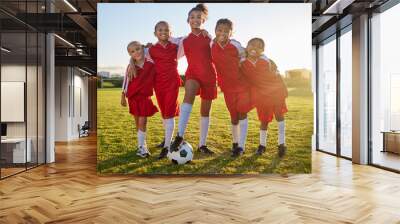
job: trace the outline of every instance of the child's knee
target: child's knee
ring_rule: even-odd
[[[205,117],[209,117],[210,114],[212,101],[210,100],[206,100],[202,99],[201,103],[200,112],[201,116]]]
[[[196,96],[196,93],[190,92],[185,92],[184,98],[183,101],[184,103],[193,104]]]
[[[202,117],[209,117],[210,113],[210,110],[202,109],[200,114],[201,114]]]
[[[144,132],[146,131],[147,118],[145,117],[139,117],[138,120],[138,130],[140,130]]]
[[[238,120],[242,120],[247,118],[247,114],[245,113],[239,113],[238,116]]]
[[[231,118],[231,124],[234,125],[238,125],[239,121],[239,119],[235,118]]]
[[[260,129],[263,130],[267,130],[268,126],[268,122],[265,122],[261,121],[260,124]]]
[[[275,116],[276,120],[279,122],[284,121],[284,115],[279,115]]]

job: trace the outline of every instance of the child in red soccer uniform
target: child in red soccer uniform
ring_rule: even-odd
[[[231,39],[233,27],[233,23],[228,19],[221,19],[217,21],[215,30],[216,34],[216,37],[211,45],[211,53],[213,61],[217,71],[218,83],[221,89],[224,94],[225,102],[231,117],[231,128],[233,140],[232,149],[232,156],[235,157],[242,155],[245,149],[245,143],[247,135],[248,123],[247,114],[252,108],[250,96],[250,90],[240,71],[240,60],[245,58],[245,50],[238,41]]]
[[[217,94],[216,81],[216,73],[212,63],[210,48],[211,37],[202,35],[202,27],[207,17],[208,11],[204,4],[199,4],[189,11],[187,20],[191,28],[191,33],[181,41],[183,51],[187,59],[188,65],[185,75],[185,94],[183,102],[181,106],[178,127],[178,132],[170,148],[171,151],[177,151],[179,145],[183,142],[183,138],[191,112],[194,101],[197,94],[200,94],[201,100],[200,140],[198,150],[203,153],[210,154],[215,153],[206,146],[206,138],[208,134],[209,124],[209,117],[212,100],[216,98]]]
[[[247,58],[242,62],[241,67],[243,74],[250,83],[251,85],[251,93],[252,101],[257,111],[258,117],[260,121],[260,144],[256,152],[257,156],[264,153],[266,149],[268,123],[272,121],[273,117],[278,121],[278,129],[279,133],[278,140],[278,153],[281,158],[286,153],[285,138],[285,130],[284,115],[288,110],[285,101],[285,99],[288,95],[287,89],[273,62],[264,57],[260,57],[264,51],[265,44],[263,40],[259,38],[253,38],[248,43],[246,50],[247,54]]]
[[[127,50],[134,64],[135,65],[128,65],[123,84],[123,91],[121,97],[121,105],[126,107],[126,98],[128,99],[129,111],[134,117],[137,130],[138,146],[137,155],[143,157],[148,157],[150,153],[147,148],[146,139],[146,129],[147,117],[153,116],[158,110],[153,103],[151,99],[153,92],[155,69],[153,62],[148,59],[145,59],[143,46],[138,42],[135,41],[128,44]],[[133,70],[133,77],[128,72],[130,66],[135,66]]]
[[[178,100],[179,88],[181,84],[181,80],[177,69],[178,63],[177,61],[178,57],[179,39],[173,38],[175,39],[170,38],[170,31],[169,24],[164,21],[160,21],[155,26],[155,31],[154,33],[158,40],[158,42],[150,47],[148,51],[150,58],[154,61],[156,73],[155,78],[155,84],[154,88],[158,104],[163,120],[165,131],[164,141],[159,145],[162,149],[159,156],[159,159],[166,158],[172,138],[175,126],[175,122],[174,117],[179,115],[179,107]]]

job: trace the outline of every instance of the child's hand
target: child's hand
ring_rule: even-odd
[[[202,29],[201,32],[204,37],[206,37],[210,34],[204,29]],[[214,40],[215,40],[215,39],[214,38]]]
[[[149,42],[150,43],[148,43],[143,47],[148,48],[149,48],[153,46],[153,44]]]
[[[125,99],[125,95],[123,92],[121,95],[121,103],[120,101],[121,105],[121,106],[126,107],[127,106],[126,97]]]
[[[274,71],[276,73],[278,70],[276,64],[272,64],[272,71]]]
[[[270,62],[271,66],[271,71],[274,73],[279,74],[279,73],[276,63],[274,61],[270,60],[271,64]]]

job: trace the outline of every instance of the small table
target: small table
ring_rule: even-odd
[[[382,152],[389,152],[393,153],[400,154],[400,131],[384,131],[380,133],[383,133],[383,148]]]
[[[24,139],[26,138],[7,138],[5,139],[1,139],[2,151],[1,153],[3,158],[1,159],[5,159],[7,164],[8,163],[12,163],[17,164],[22,163],[31,162],[31,145],[32,143],[30,138]],[[25,139],[27,143],[26,152],[25,154]]]

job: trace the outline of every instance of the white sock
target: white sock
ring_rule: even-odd
[[[169,147],[171,143],[171,141],[173,134],[175,126],[175,122],[174,118],[169,118],[171,119],[166,119],[164,120],[165,124],[165,140],[164,147]]]
[[[192,106],[194,105],[186,103],[182,103],[180,110],[180,113],[178,127],[178,135],[182,137],[183,137],[184,134],[187,126],[191,111],[192,111]]]
[[[200,125],[200,138],[199,147],[206,145],[206,139],[208,134],[209,124],[209,117],[203,117],[202,115]]]
[[[245,144],[247,136],[248,128],[248,119],[246,118],[247,119],[239,120],[240,133],[239,144],[238,143],[239,147],[241,147],[244,151],[245,149]]]
[[[233,142],[234,143],[238,143],[239,135],[239,125],[236,125],[232,124],[231,127]]]
[[[165,119],[162,119],[163,126],[164,130],[164,141],[165,143],[166,129],[166,123]]]
[[[267,130],[261,130],[260,128],[260,145],[265,146],[266,146],[267,140]]]
[[[284,121],[280,121],[279,123],[278,121],[278,129],[279,133],[278,138],[278,145],[283,144],[285,144],[285,125]]]
[[[139,129],[137,133],[138,141],[139,148],[140,146],[145,147],[146,143],[146,132],[144,132],[140,130]]]

